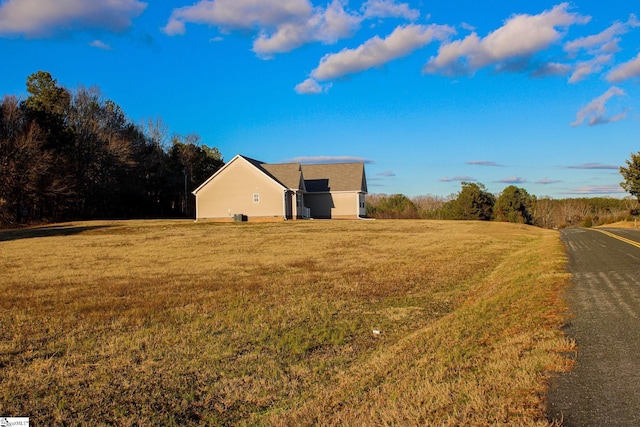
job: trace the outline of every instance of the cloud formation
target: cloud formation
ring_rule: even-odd
[[[608,165],[600,163],[586,163],[586,164],[567,166],[564,168],[571,169],[578,169],[599,170],[619,170],[619,166],[613,165]]]
[[[512,177],[507,177],[496,181],[494,182],[509,184],[520,184],[525,183],[528,181],[526,179],[521,177],[515,176],[510,176]]]
[[[600,195],[609,194],[613,194],[626,193],[620,186],[615,184],[610,185],[604,185],[590,186],[580,187],[569,191],[565,194],[587,195],[592,194]]]
[[[616,22],[602,32],[597,34],[579,38],[565,44],[564,49],[568,52],[575,52],[584,49],[595,53],[602,52],[612,53],[619,50],[618,45],[619,40],[618,36],[626,33],[632,28],[640,26],[640,22],[634,14],[631,14],[626,23]]]
[[[475,31],[463,39],[444,44],[440,47],[437,56],[431,58],[423,68],[423,72],[451,76],[471,74],[481,68],[491,65],[499,65],[512,60],[530,57],[561,39],[563,35],[556,27],[565,28],[575,24],[584,24],[590,21],[590,17],[582,16],[576,13],[569,12],[569,3],[563,3],[537,15],[522,14],[513,16],[507,20],[503,26],[481,39]]]
[[[543,178],[535,182],[537,184],[548,185],[563,182],[559,180],[551,180],[546,177]]]
[[[112,47],[109,45],[105,43],[100,40],[95,40],[88,44],[92,47],[95,47],[104,50],[112,50]]]
[[[322,85],[312,78],[309,78],[295,86],[295,91],[299,94],[320,94],[326,92],[330,88],[330,84],[326,85]]]
[[[625,96],[626,94],[623,90],[615,86],[613,86],[607,90],[604,94],[592,100],[589,104],[578,111],[575,121],[571,123],[571,126],[580,126],[586,121],[589,126],[600,124],[604,124],[619,121],[625,118],[627,113],[626,110],[613,116],[607,116],[605,105],[612,98],[616,96]]]
[[[0,36],[8,37],[15,36],[24,36],[30,38],[43,38],[52,36],[75,29],[102,29],[117,32],[123,31],[130,27],[133,19],[142,14],[148,5],[137,0],[59,0],[55,1],[29,0],[9,0],[0,4]]]
[[[611,63],[613,60],[613,54],[619,51],[620,36],[628,32],[630,29],[639,25],[636,16],[632,14],[627,22],[617,22],[601,32],[593,35],[582,37],[566,43],[563,49],[570,54],[575,55],[581,51],[585,51],[593,57],[590,60],[577,62],[573,72],[569,80],[570,83],[575,83],[584,79],[590,75],[602,71],[604,65]]]
[[[636,57],[629,61],[620,65],[612,70],[605,78],[610,82],[620,82],[636,77],[640,77],[640,52]]]
[[[484,166],[495,167],[503,167],[504,165],[496,163],[495,161],[484,161],[475,160],[466,162],[464,162],[468,165]]]
[[[335,0],[325,9],[315,9],[308,0],[202,0],[193,5],[174,9],[168,22],[162,30],[169,36],[186,34],[186,23],[201,24],[217,26],[224,32],[239,30],[245,31],[250,30],[257,32],[258,36],[254,41],[253,49],[259,56],[268,57],[276,53],[287,52],[315,39],[324,41],[338,38],[348,32],[350,27],[348,14],[345,13],[339,1]]]
[[[358,16],[345,11],[344,6],[340,0],[334,0],[326,9],[317,8],[311,16],[303,20],[286,22],[278,26],[275,32],[270,33],[263,30],[254,42],[253,50],[259,57],[270,58],[273,54],[288,52],[310,42],[321,42],[327,44],[332,44],[343,38],[351,37],[358,28],[362,19]]]
[[[246,29],[277,27],[284,24],[303,20],[311,15],[313,8],[310,2],[306,0],[201,0],[193,5],[179,8],[173,10],[168,22],[163,29],[166,34],[171,35],[183,34],[186,32],[185,23],[203,24],[217,26],[227,31],[236,30],[248,30]]]
[[[420,25],[411,24],[403,26],[399,26],[386,38],[382,39],[377,36],[370,39],[355,49],[345,49],[337,53],[327,55],[321,59],[319,66],[310,73],[312,77],[319,80],[330,80],[380,66],[400,57],[405,56],[417,49],[426,45],[435,39],[442,40],[454,33],[453,28],[448,26],[434,25]]]
[[[577,62],[571,75],[569,79],[569,83],[576,83],[584,79],[588,76],[595,73],[602,72],[603,66],[611,62],[614,56],[610,54],[603,54],[599,55],[588,61],[581,61]]]
[[[413,20],[419,18],[419,12],[402,3],[398,4],[395,0],[368,0],[361,6],[361,12],[347,10],[347,2],[343,0],[333,0],[325,7],[316,7],[308,0],[201,0],[193,5],[174,9],[167,23],[162,30],[169,36],[186,34],[186,23],[210,25],[218,27],[221,31],[226,32],[237,30],[254,32],[257,36],[253,43],[253,51],[260,57],[266,59],[272,58],[275,54],[288,52],[308,43],[317,42],[332,44],[341,39],[350,37],[357,31],[364,20],[374,18],[397,17]]]
[[[458,175],[450,178],[448,177],[444,177],[439,180],[441,182],[476,182],[477,180],[475,177],[463,175]]]
[[[404,3],[400,4],[396,4],[394,0],[367,0],[361,8],[364,18],[372,18],[377,17],[381,18],[388,17],[400,17],[412,21],[414,21],[419,18],[420,14],[419,10],[411,9],[409,5]]]
[[[471,24],[461,23],[458,28],[469,32],[467,36],[453,41],[456,32],[453,26],[416,23],[422,13],[411,3],[400,0],[362,0],[351,8],[348,0],[328,0],[322,3],[310,0],[197,0],[193,5],[174,8],[162,31],[171,36],[186,34],[188,24],[215,26],[222,34],[238,31],[253,37],[252,50],[259,58],[270,59],[277,55],[292,51],[310,43],[332,44],[355,35],[367,20],[396,19],[410,21],[399,25],[387,36],[376,35],[358,46],[325,55],[304,80],[293,87],[298,94],[322,94],[331,87],[321,83],[382,66],[397,59],[408,55],[433,42],[440,42],[437,54],[429,59],[422,69],[423,73],[448,76],[471,75],[481,68],[490,67],[497,72],[523,72],[535,78],[568,75],[569,83],[576,83],[612,65],[622,36],[640,23],[633,13],[626,22],[615,22],[599,33],[577,38],[560,45],[571,26],[587,24],[592,18],[573,11],[569,2],[563,2],[538,14],[515,14],[507,18],[500,27],[481,36]],[[610,71],[606,77],[609,82],[620,82],[640,75],[640,55]],[[551,60],[537,55],[555,45],[561,46],[568,57]],[[626,112],[609,118],[594,115],[589,125],[619,120],[625,117]],[[134,0],[101,0],[123,4],[144,4]],[[8,0],[6,4],[35,2],[39,0]],[[70,3],[79,3],[86,0],[61,0]],[[369,28],[376,28],[380,22],[375,22]]]

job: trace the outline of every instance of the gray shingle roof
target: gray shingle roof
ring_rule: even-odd
[[[305,190],[309,192],[349,191],[368,192],[367,188],[364,164],[360,162],[348,163],[306,164],[294,163],[268,164],[247,157],[241,156],[258,168],[287,188]]]
[[[302,180],[301,165],[298,163],[288,163],[286,164],[261,164],[260,166],[268,172],[287,188],[304,190],[304,184]]]
[[[331,163],[329,164],[302,164],[302,171],[305,181],[305,185],[308,192],[347,191],[356,191],[367,192],[366,180],[363,163]]]

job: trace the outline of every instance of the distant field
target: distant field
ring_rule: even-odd
[[[351,425],[544,425],[544,392],[550,372],[571,367],[561,353],[573,347],[559,332],[566,309],[560,295],[568,279],[561,243],[556,232],[506,223],[411,221],[313,221],[221,224],[184,221],[74,222],[36,229],[0,231],[0,416],[29,416],[35,425]]]

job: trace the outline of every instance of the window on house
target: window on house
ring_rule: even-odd
[[[255,203],[259,203],[260,200],[259,193],[254,193],[253,196],[253,202]]]

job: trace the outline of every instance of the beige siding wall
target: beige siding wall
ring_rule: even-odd
[[[243,159],[238,159],[219,172],[217,176],[206,185],[200,189],[197,195],[197,219],[222,218],[233,218],[233,214],[243,214],[249,217],[282,217],[284,207],[283,188]],[[254,203],[254,194],[259,194],[259,203]]]
[[[359,193],[346,193],[318,194],[305,194],[305,205],[311,209],[311,216],[315,218],[327,218],[350,217],[356,217],[359,213]]]
[[[334,208],[332,212],[332,217],[351,216],[357,216],[359,211],[358,210],[358,204],[359,198],[358,193],[336,193],[333,195],[334,203]]]

